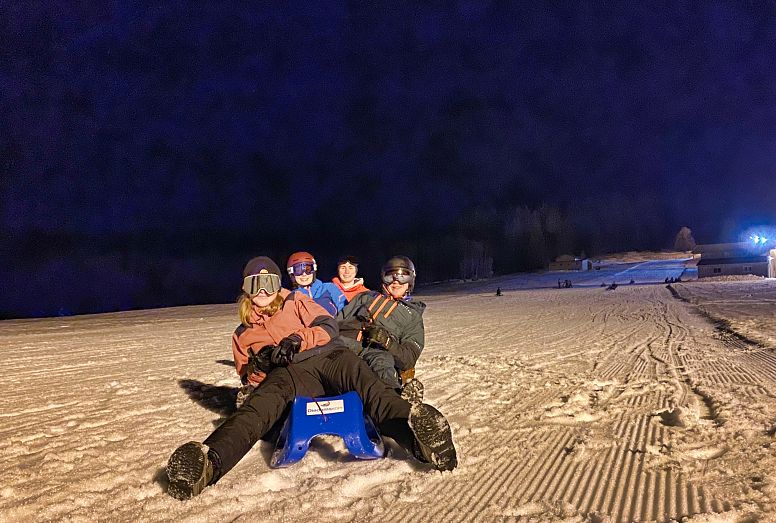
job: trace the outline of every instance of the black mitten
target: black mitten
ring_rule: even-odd
[[[273,364],[284,367],[289,365],[292,361],[295,354],[299,352],[301,345],[302,338],[295,334],[291,334],[280,341],[277,347],[272,350],[271,360]]]
[[[371,324],[365,326],[362,331],[364,341],[369,345],[375,345],[385,349],[388,349],[391,345],[395,345],[397,341],[396,337],[391,334],[385,327],[378,325]]]
[[[276,346],[269,345],[262,347],[256,354],[251,348],[247,349],[249,354],[248,359],[248,366],[247,375],[249,376],[259,371],[266,373],[270,372],[274,366],[271,360],[272,351]]]

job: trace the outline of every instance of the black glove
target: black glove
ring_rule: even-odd
[[[295,334],[292,334],[282,339],[276,347],[272,350],[271,360],[273,364],[284,367],[289,365],[292,361],[295,354],[299,352],[301,344],[301,337]]]
[[[256,373],[258,371],[268,373],[274,368],[271,358],[272,352],[275,347],[271,345],[263,346],[256,354],[250,347],[248,350],[248,359],[247,376]]]
[[[391,346],[397,344],[398,340],[385,327],[378,325],[371,324],[365,326],[362,331],[363,333],[363,339],[367,345],[375,345],[385,349],[387,349]]]
[[[355,312],[354,316],[358,321],[364,323],[368,323],[372,321],[372,316],[371,312],[367,306],[368,305],[363,305]]]

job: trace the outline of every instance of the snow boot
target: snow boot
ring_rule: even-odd
[[[214,474],[213,466],[208,456],[208,446],[197,442],[189,442],[176,449],[169,459],[166,470],[169,481],[168,494],[173,497],[180,500],[186,500],[196,496],[210,483]]]
[[[411,407],[408,423],[414,437],[413,452],[418,460],[432,464],[438,471],[451,471],[457,467],[457,456],[449,424],[445,418],[437,409],[430,405],[422,403],[415,403]]]
[[[417,379],[413,378],[404,383],[401,389],[400,394],[402,398],[412,404],[422,403],[424,394],[424,385]]]

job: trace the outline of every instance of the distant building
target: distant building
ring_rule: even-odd
[[[590,260],[579,258],[569,255],[562,255],[557,257],[555,261],[549,263],[549,271],[583,271],[590,270],[591,267]]]
[[[758,247],[746,242],[733,243],[697,245],[692,253],[700,255],[700,260],[697,265],[699,278],[728,275],[752,275],[776,278],[776,249],[767,250],[764,246]]]
[[[697,245],[692,251],[693,254],[698,254],[702,257],[713,258],[729,258],[745,256],[749,256],[755,254],[760,254],[764,251],[747,242],[738,242],[736,243],[702,244]]]

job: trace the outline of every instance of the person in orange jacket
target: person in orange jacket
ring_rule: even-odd
[[[244,290],[238,301],[238,310],[241,323],[232,335],[232,348],[236,370],[244,386],[238,393],[237,403],[238,409],[247,395],[262,382],[266,375],[262,369],[251,363],[251,349],[258,355],[265,346],[281,345],[284,338],[280,333],[292,332],[287,336],[298,343],[298,351],[293,355],[294,361],[298,362],[324,350],[338,334],[338,327],[333,317],[324,307],[305,294],[291,292],[278,284],[276,291],[271,298],[261,287],[254,295],[249,292],[255,289]],[[274,279],[271,275],[280,275],[280,270],[272,260],[266,257],[257,257],[248,262],[244,270],[245,281],[252,277],[256,285]]]
[[[340,289],[345,296],[347,304],[357,295],[370,290],[364,284],[364,279],[356,277],[358,273],[358,261],[356,257],[352,256],[343,256],[338,262],[337,269],[338,275],[332,278],[332,282]]]

